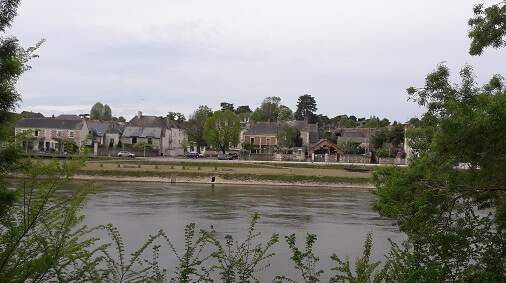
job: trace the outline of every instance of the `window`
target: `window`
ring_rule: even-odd
[[[37,130],[34,131],[34,136],[37,137],[39,136],[39,131]]]
[[[137,142],[137,137],[132,137],[132,144],[136,144]]]
[[[62,137],[62,131],[57,131],[56,136],[58,137]]]
[[[69,132],[69,137],[72,138],[74,138],[75,133],[72,131]]]
[[[147,138],[147,143],[149,144],[153,144],[153,142],[152,138],[148,137],[150,138]]]

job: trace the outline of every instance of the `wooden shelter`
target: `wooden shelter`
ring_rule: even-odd
[[[311,157],[313,161],[319,162],[340,162],[340,155],[344,154],[344,150],[343,150],[333,143],[327,139],[322,139],[315,144],[310,148],[309,148],[308,152]]]

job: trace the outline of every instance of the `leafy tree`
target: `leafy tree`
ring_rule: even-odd
[[[408,120],[407,124],[415,127],[419,127],[422,123],[422,121],[418,118],[415,117]]]
[[[233,112],[235,112],[234,105],[233,103],[222,102],[220,103],[221,111],[229,110]]]
[[[296,112],[295,110],[294,116],[296,120],[303,120],[307,117],[311,123],[315,123],[316,121],[316,116],[315,111],[317,110],[315,98],[310,95],[306,94],[304,94],[298,98],[297,107]]]
[[[498,48],[506,46],[506,42],[505,38],[506,34],[506,2],[502,1],[499,3],[485,8],[483,4],[479,4],[474,7],[474,17],[468,20],[468,24],[470,27],[469,36],[472,40],[469,53],[472,55],[481,55],[484,48],[491,46],[495,48]]]
[[[126,120],[123,116],[119,116],[118,119],[119,122],[124,122],[122,123],[126,122]]]
[[[440,282],[444,281],[465,282],[506,282],[506,173],[506,128],[504,124],[506,117],[506,91],[504,78],[495,75],[488,84],[478,88],[470,65],[460,71],[462,82],[458,85],[450,83],[450,70],[441,64],[425,78],[425,88],[408,88],[411,99],[427,109],[421,126],[409,131],[410,143],[414,153],[408,168],[382,168],[374,173],[374,181],[377,189],[373,191],[378,197],[374,207],[381,215],[394,218],[409,238],[402,247],[394,245],[385,267],[384,276],[386,281]],[[459,169],[458,164],[465,164],[468,170]]]
[[[168,112],[167,117],[171,120],[175,121],[180,125],[182,125],[186,120],[185,115],[179,112]]]
[[[250,109],[250,107],[246,105],[241,106],[237,107],[236,111],[234,112],[238,115],[245,113],[250,113],[254,112]]]
[[[283,148],[292,148],[294,145],[294,139],[296,138],[297,134],[297,129],[294,127],[287,124],[285,124],[278,129],[277,138],[278,142],[278,146],[279,146]]]
[[[35,47],[31,47],[25,50],[18,43],[18,39],[14,37],[4,35],[7,28],[11,27],[11,23],[13,19],[17,14],[17,8],[19,4],[19,0],[14,0],[10,1],[2,1],[0,4],[0,35],[0,144],[3,144],[0,148],[0,217],[13,202],[15,198],[14,193],[8,189],[9,183],[6,179],[6,173],[22,166],[18,147],[12,138],[13,133],[11,129],[18,115],[12,114],[21,98],[15,87],[18,80],[22,73],[23,73],[31,68],[27,64],[31,58],[39,57],[33,53],[43,42],[43,40],[39,41]]]
[[[279,111],[278,120],[282,121],[286,121],[293,120],[293,111],[288,107],[284,105],[282,105],[279,107]]]
[[[262,121],[277,121],[277,118],[279,114],[279,110],[280,106],[281,98],[273,96],[271,97],[266,97],[262,102],[260,106],[255,111],[252,115],[253,120],[257,122]]]
[[[206,106],[200,105],[198,109],[194,111],[194,113],[190,115],[188,121],[184,123],[182,128],[186,133],[188,137],[188,141],[196,143],[197,150],[200,154],[201,148],[205,141],[204,133],[204,129],[207,118],[213,113],[210,108]]]
[[[90,111],[90,118],[96,120],[111,121],[112,119],[112,111],[110,107],[106,104],[104,106],[101,102],[96,102],[92,107]]]
[[[216,149],[220,149],[223,153],[231,147],[229,146],[236,146],[239,142],[240,133],[242,129],[239,118],[230,110],[226,110],[224,111],[217,111],[210,117],[209,117],[205,123],[205,129],[204,134],[207,142]]]
[[[358,126],[358,122],[355,121],[351,119],[347,120],[346,120],[342,126],[344,128],[356,128]]]

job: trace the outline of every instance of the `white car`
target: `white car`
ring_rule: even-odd
[[[131,153],[127,151],[121,151],[118,153],[118,157],[131,157],[131,158],[135,157],[135,154]]]

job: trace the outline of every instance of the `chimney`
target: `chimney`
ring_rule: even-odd
[[[140,111],[138,111],[137,118],[140,120],[142,117],[142,112]]]
[[[309,123],[309,119],[307,115],[306,115],[304,119],[305,125],[307,127]]]
[[[255,125],[255,121],[252,119],[250,119],[250,128],[254,126]]]

